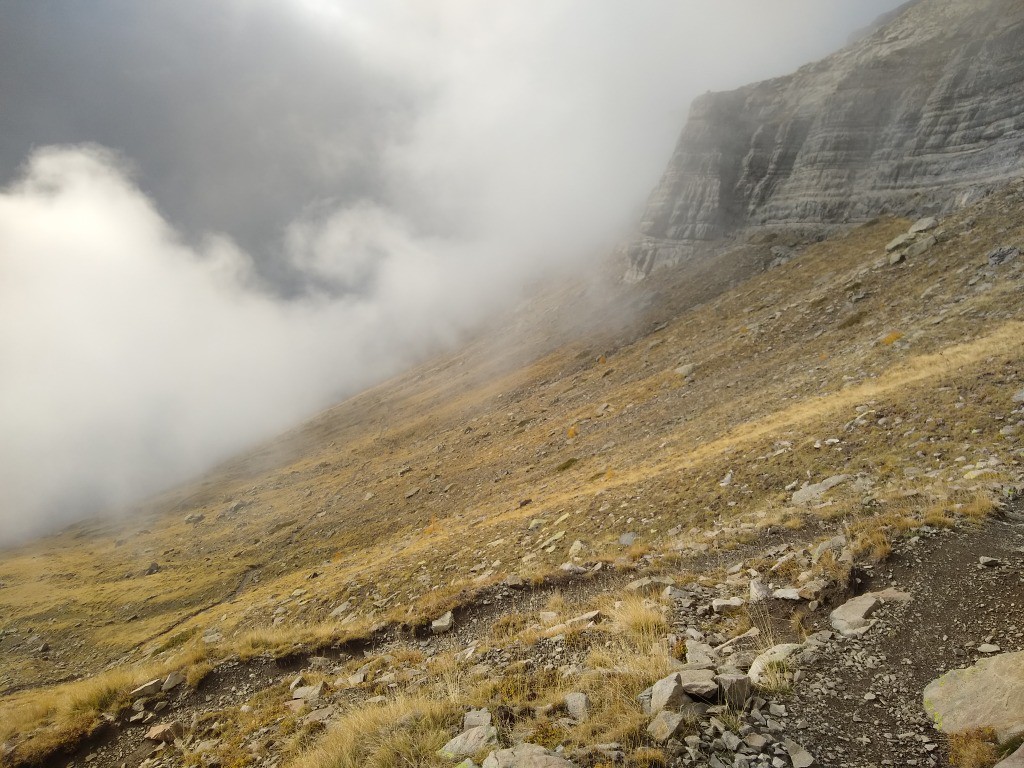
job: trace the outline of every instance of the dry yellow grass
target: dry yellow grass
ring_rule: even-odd
[[[993,768],[1000,759],[1000,753],[997,736],[993,729],[976,729],[969,731],[950,735],[948,741],[949,756],[950,764],[958,768]]]
[[[617,639],[640,653],[650,653],[653,647],[668,631],[668,624],[661,606],[650,600],[631,593],[614,602],[608,610]]]
[[[506,641],[519,633],[526,628],[528,624],[528,620],[526,616],[520,613],[513,612],[505,614],[500,617],[492,624],[491,633],[491,637],[498,642]]]
[[[631,560],[668,564],[660,547],[668,530],[726,526],[748,512],[765,510],[760,526],[707,540],[712,555],[755,540],[766,526],[813,530],[821,520],[846,526],[855,549],[865,558],[883,558],[890,539],[921,523],[944,526],[984,518],[995,510],[987,489],[902,500],[897,493],[926,484],[906,476],[907,467],[961,477],[950,461],[962,449],[970,462],[1004,444],[997,435],[1024,355],[1024,315],[1019,281],[996,281],[991,290],[958,292],[947,276],[971,266],[978,245],[939,244],[932,260],[895,272],[872,266],[878,252],[907,222],[884,221],[843,238],[812,246],[798,259],[719,296],[705,297],[662,281],[671,310],[659,335],[624,344],[613,333],[559,346],[494,345],[490,337],[364,393],[192,485],[153,500],[122,526],[86,525],[0,558],[0,615],[12,628],[42,624],[63,647],[98,652],[66,660],[91,673],[140,645],[163,664],[214,622],[225,638],[217,654],[285,655],[367,635],[381,623],[418,627],[514,573],[536,586],[556,572],[574,538],[586,541],[591,558],[623,567]],[[629,596],[600,631],[614,646],[589,650],[593,665],[621,671],[592,683],[599,714],[593,727],[565,737],[630,741],[641,721],[629,700],[666,666],[650,649],[668,630],[659,605]],[[103,695],[83,695],[84,708],[57,708],[45,689],[3,699],[0,712],[17,712],[0,732],[21,737],[46,722],[54,744],[73,738]],[[875,506],[862,506],[864,491],[840,485],[817,508],[793,509],[785,486],[841,473],[860,474],[876,483]],[[62,673],[19,652],[5,661],[5,685],[40,685]],[[490,701],[495,691],[474,689],[456,664],[435,674],[438,696]],[[560,686],[512,675],[501,694],[512,701],[559,694]],[[971,238],[1024,236],[1024,226],[977,218]],[[493,640],[536,641],[540,636],[512,617],[494,629]],[[920,290],[941,283],[928,307],[954,307],[939,324],[922,315]],[[856,277],[868,294],[852,322],[843,285]],[[842,582],[848,567],[826,554],[816,568]],[[700,365],[686,382],[672,372],[682,357]],[[349,623],[329,619],[330,611],[350,601]],[[616,544],[625,529],[640,533],[632,549]],[[138,575],[155,558],[164,569],[151,577]],[[559,529],[566,535],[548,549],[539,545]],[[547,319],[533,327],[534,338],[548,337]],[[680,313],[681,295],[702,306]],[[591,634],[578,631],[571,640],[585,648]],[[944,426],[925,417],[955,412]],[[205,516],[200,523],[184,523],[186,512]],[[730,471],[737,473],[730,487],[718,483]],[[279,609],[286,623],[267,628]],[[197,660],[191,673],[198,678],[207,662]],[[563,615],[569,608],[556,598],[552,606]],[[894,328],[903,336],[880,344]]]
[[[663,750],[649,747],[644,747],[637,750],[630,755],[627,764],[631,768],[663,768],[669,764],[669,759],[667,754]]]
[[[11,758],[31,764],[38,761],[57,749],[91,734],[101,723],[103,714],[116,714],[129,703],[127,695],[129,691],[150,680],[168,674],[169,668],[166,664],[158,663],[136,668],[126,667],[109,670],[89,678],[12,697],[0,704],[0,744],[17,735],[29,735],[18,744]]]
[[[458,719],[458,712],[449,702],[417,697],[399,697],[382,705],[354,708],[341,717],[313,748],[289,764],[289,768],[377,768],[450,766],[451,762],[435,754],[449,739]]]
[[[261,654],[267,654],[277,657],[281,657],[294,654],[300,651],[316,651],[335,644],[342,643],[351,638],[365,636],[368,632],[366,627],[343,626],[337,621],[328,621],[294,626],[263,627],[250,630],[231,642],[229,647],[244,661]]]

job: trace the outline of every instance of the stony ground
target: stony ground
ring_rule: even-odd
[[[741,708],[707,707],[691,727],[663,740],[648,734],[647,742],[663,749],[665,763],[682,765],[767,766],[794,765],[812,757],[822,766],[946,765],[945,741],[922,710],[923,687],[948,669],[967,666],[982,657],[1024,649],[1024,512],[1020,501],[1008,504],[995,519],[950,529],[924,527],[899,542],[891,555],[870,569],[855,569],[847,583],[826,593],[816,610],[803,617],[798,637],[791,624],[792,600],[769,598],[751,616],[776,641],[795,640],[804,644],[789,660],[782,686],[751,689]],[[557,586],[498,588],[459,612],[451,631],[419,638],[383,634],[364,644],[335,648],[321,655],[224,663],[194,691],[182,685],[157,698],[168,706],[144,724],[113,723],[70,758],[50,761],[50,765],[178,765],[182,754],[208,755],[199,762],[212,766],[225,738],[215,714],[244,706],[272,687],[280,699],[288,699],[288,687],[324,672],[347,680],[319,691],[312,700],[296,699],[302,724],[330,724],[349,705],[381,700],[380,686],[350,685],[352,670],[374,659],[403,657],[403,652],[418,650],[428,657],[451,652],[462,654],[495,676],[521,663],[561,670],[586,667],[591,643],[569,643],[559,627],[530,644],[493,644],[493,623],[505,615],[540,615],[555,594],[572,605],[584,606],[605,595],[669,592],[661,598],[670,630],[665,643],[686,642],[684,672],[695,664],[698,654],[711,653],[717,673],[746,673],[765,639],[742,639],[726,650],[712,650],[728,640],[721,630],[729,608],[714,609],[711,605],[750,581],[745,568],[763,562],[765,555],[785,562],[786,554],[815,551],[789,537],[762,550],[763,541],[736,553],[724,586],[698,582],[665,588],[671,576],[608,572],[565,577]],[[856,595],[894,589],[909,595],[911,601],[886,603],[870,616],[876,622],[860,637],[843,637],[829,621],[830,610]],[[251,731],[249,749],[255,765],[278,765],[273,726]],[[602,745],[600,749],[567,749],[564,754],[582,764],[625,759],[622,745]],[[168,722],[168,714],[190,734],[173,746],[144,738],[154,723]],[[392,664],[387,675],[401,681],[413,665]]]
[[[943,737],[937,733],[921,706],[924,687],[946,670],[968,666],[987,655],[1024,650],[1024,516],[1018,503],[1004,517],[977,529],[920,533],[902,544],[891,558],[866,577],[862,589],[873,590],[894,587],[913,596],[911,603],[890,605],[879,613],[879,622],[861,639],[834,639],[807,668],[788,705],[802,739],[813,745],[820,764],[829,766],[944,765]],[[978,562],[983,557],[997,558],[999,564],[987,568]],[[987,645],[998,648],[979,651]]]

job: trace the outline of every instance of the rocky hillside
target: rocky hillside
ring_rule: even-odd
[[[611,333],[580,333],[564,344],[547,339],[559,307],[579,313],[578,285],[534,301],[490,335],[335,407],[285,436],[133,511],[125,520],[82,523],[61,534],[0,554],[0,767],[91,766],[311,768],[421,766],[428,768],[630,768],[987,767],[1019,768],[1024,637],[1024,521],[1019,490],[1024,479],[1024,183],[1016,183],[959,213],[912,222],[885,216],[794,253],[786,263],[708,296],[702,265],[676,265],[654,283],[620,287],[633,320]]]
[[[1020,175],[1024,165],[1024,6],[1018,0],[922,0],[906,5],[898,16],[839,53],[788,76],[697,99],[661,182],[652,194],[640,227],[641,236],[629,250],[631,278],[640,279],[658,265],[673,263],[694,253],[701,243],[756,225],[814,225],[862,221],[881,213],[924,215],[951,210]]]

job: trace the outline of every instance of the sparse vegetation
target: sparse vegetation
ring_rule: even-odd
[[[458,717],[457,711],[448,701],[437,701],[419,697],[401,697],[378,706],[355,707],[339,719],[316,745],[291,763],[289,768],[393,768],[397,766],[439,766],[452,764],[438,757],[436,753],[448,740]]]
[[[618,601],[611,607],[610,614],[622,640],[638,653],[649,653],[657,640],[667,632],[668,625],[661,607],[638,595],[629,595]]]
[[[147,680],[164,673],[167,668],[163,665],[152,665],[141,669],[117,668],[86,679],[11,698],[0,707],[0,744],[17,735],[28,736],[17,745],[12,757],[27,764],[33,764],[55,751],[93,733],[100,724],[103,713],[115,714],[128,704],[127,693]]]
[[[966,732],[949,735],[949,763],[957,768],[993,768],[1000,759],[1000,751],[998,747],[998,741],[995,731],[991,729],[976,729]]]
[[[773,661],[768,664],[757,687],[762,692],[772,697],[784,697],[792,693],[792,668],[786,661]]]

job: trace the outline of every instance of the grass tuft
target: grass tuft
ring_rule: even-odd
[[[614,625],[628,645],[640,653],[650,653],[654,645],[668,632],[668,623],[661,609],[649,601],[637,595],[630,595],[615,604],[610,613]]]
[[[397,766],[434,766],[451,765],[435,754],[451,737],[458,722],[460,712],[451,702],[415,696],[397,698],[378,706],[360,706],[349,711],[338,720],[315,746],[290,764],[288,768],[393,768]]]
[[[1000,752],[998,748],[998,739],[994,730],[990,728],[980,728],[949,735],[949,763],[957,768],[992,768],[1000,760]]]

